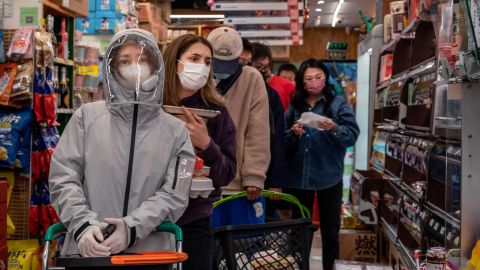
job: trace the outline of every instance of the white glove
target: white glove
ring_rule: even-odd
[[[78,243],[78,247],[80,254],[84,257],[91,257],[110,256],[110,248],[103,244],[99,243],[99,242],[103,241],[103,236],[100,227],[95,225],[88,227],[86,232],[84,232],[80,239]]]
[[[112,254],[116,254],[121,252],[128,248],[128,232],[127,227],[123,219],[109,218],[105,218],[104,222],[115,225],[116,227],[115,231],[105,240],[102,244],[110,248],[110,250]]]

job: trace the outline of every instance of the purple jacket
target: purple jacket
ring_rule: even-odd
[[[214,105],[206,104],[201,97],[199,91],[195,94],[182,100],[181,104],[186,107],[190,107],[203,109],[218,110],[221,114],[207,121],[207,126],[208,132],[211,138],[211,144],[203,151],[196,151],[197,155],[204,160],[204,164],[210,167],[210,178],[212,179],[215,189],[208,198],[203,198],[199,197],[195,199],[190,199],[188,206],[182,217],[177,222],[178,225],[185,225],[211,215],[213,208],[212,203],[220,198],[221,190],[220,188],[227,185],[235,178],[237,165],[236,158],[236,128],[226,107]]]

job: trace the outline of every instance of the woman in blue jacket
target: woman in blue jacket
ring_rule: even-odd
[[[323,270],[333,270],[333,265],[339,254],[340,209],[343,185],[343,167],[346,148],[354,145],[360,131],[352,109],[341,96],[337,96],[334,91],[333,86],[328,83],[328,70],[321,61],[314,59],[308,59],[302,63],[296,78],[296,92],[286,113],[286,135],[289,193],[296,196],[303,204],[312,210],[315,192],[317,192],[320,223],[323,246]],[[315,122],[315,128],[302,126],[298,121],[304,112],[311,112],[326,117]],[[298,218],[298,213],[294,212],[294,218]]]

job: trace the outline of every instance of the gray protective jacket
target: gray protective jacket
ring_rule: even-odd
[[[77,243],[84,230],[92,224],[100,224],[106,217],[123,218],[129,229],[129,251],[145,251],[169,249],[174,248],[171,238],[164,234],[153,232],[156,226],[165,220],[175,221],[180,218],[187,206],[195,158],[188,132],[183,122],[164,112],[161,107],[163,92],[163,61],[153,36],[148,32],[138,29],[117,33],[105,55],[104,82],[107,101],[83,105],[73,114],[52,156],[49,184],[52,202],[64,226],[68,229],[62,254],[78,254]],[[134,91],[122,88],[115,79],[108,65],[114,49],[126,35],[153,48],[159,60],[156,72],[158,79],[154,90],[133,95]]]

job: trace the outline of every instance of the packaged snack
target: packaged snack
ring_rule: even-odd
[[[13,270],[33,270],[39,269],[40,263],[40,253],[41,249],[37,239],[32,239],[30,240],[11,240],[7,241],[8,251],[8,269]]]
[[[25,28],[16,30],[13,36],[7,55],[10,58],[29,58],[34,57],[29,55],[30,51],[29,50],[32,45],[33,35],[33,28]],[[33,49],[32,52],[33,54]]]
[[[8,105],[11,93],[16,75],[16,68],[17,68],[15,64],[0,64],[0,104],[4,105]]]
[[[9,168],[15,163],[18,150],[20,146],[22,133],[23,135],[26,128],[31,125],[32,117],[32,112],[29,108],[18,111],[12,112],[5,111],[0,113],[0,168]]]
[[[36,66],[40,68],[45,68],[47,67],[52,68],[53,66],[54,53],[52,41],[52,34],[48,32],[40,30],[35,32],[35,42],[36,62]]]
[[[11,93],[10,97],[13,98],[23,95],[30,95],[30,88],[33,78],[33,74],[34,70],[33,67],[33,63],[34,62],[30,61],[23,64],[21,64],[17,65],[16,70],[16,74]]]

